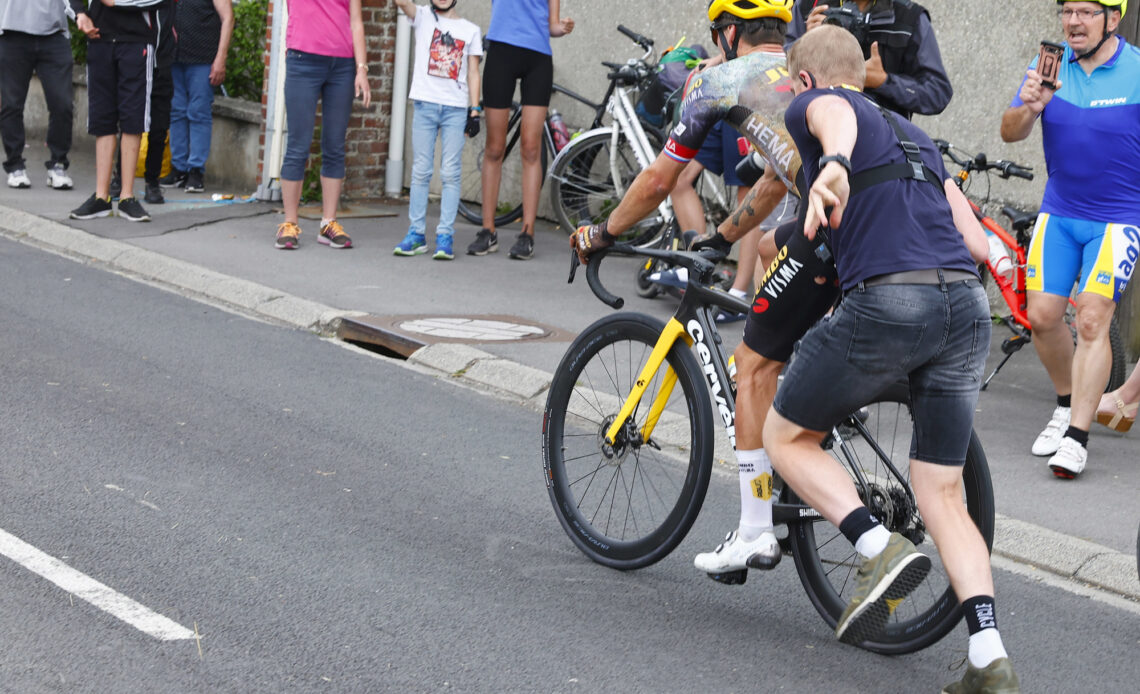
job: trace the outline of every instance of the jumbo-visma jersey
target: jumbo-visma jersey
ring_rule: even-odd
[[[1061,85],[1042,113],[1043,142],[1048,176],[1041,211],[1078,219],[1109,223],[1140,223],[1140,50],[1118,37],[1118,49],[1109,61],[1088,75],[1075,59],[1072,49],[1066,45],[1059,74]],[[1024,103],[1016,96],[1011,105],[1018,106]],[[1037,67],[1035,58],[1030,67]]]
[[[671,131],[664,153],[675,160],[687,162],[695,156],[707,134],[718,121],[724,120],[741,132],[774,166],[777,173],[790,188],[800,168],[800,158],[784,123],[784,112],[792,98],[784,54],[756,51],[690,75],[686,85],[678,123]]]

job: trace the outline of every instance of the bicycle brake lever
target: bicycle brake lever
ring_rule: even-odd
[[[577,269],[580,263],[576,250],[571,247],[571,261],[568,284],[572,284],[575,278]]]

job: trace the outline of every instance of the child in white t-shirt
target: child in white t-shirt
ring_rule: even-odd
[[[453,245],[454,222],[459,202],[462,152],[464,133],[473,138],[479,131],[480,58],[483,53],[479,26],[459,17],[455,10],[456,0],[429,0],[431,5],[417,6],[410,0],[395,0],[398,7],[408,16],[415,33],[415,48],[413,74],[409,95],[414,107],[412,130],[413,163],[410,187],[409,231],[393,252],[399,256],[410,256],[426,253],[425,222],[429,183],[431,179],[437,135],[442,140],[440,177],[442,186],[440,216],[436,232],[435,259],[450,260],[454,258]]]

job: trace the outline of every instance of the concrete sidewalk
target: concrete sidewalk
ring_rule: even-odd
[[[76,191],[53,191],[44,187],[40,171],[31,168],[32,190],[0,189],[0,234],[202,300],[281,324],[329,336],[360,337],[359,330],[384,333],[411,355],[406,363],[427,373],[505,397],[541,413],[551,375],[573,336],[610,311],[589,292],[582,277],[567,287],[570,257],[565,232],[542,222],[536,232],[536,257],[529,261],[509,260],[506,253],[518,232],[518,222],[500,230],[500,252],[483,257],[462,255],[478,228],[461,221],[456,226],[456,259],[436,262],[429,254],[408,258],[393,256],[392,249],[407,230],[406,207],[395,201],[374,205],[351,205],[341,220],[354,242],[353,249],[335,250],[316,243],[317,220],[302,220],[301,248],[287,253],[273,248],[274,231],[281,218],[279,206],[260,203],[210,202],[210,193],[248,193],[209,189],[201,196],[168,189],[168,204],[146,206],[155,221],[135,224],[116,217],[87,221],[68,220],[67,214],[93,192],[93,161],[77,152],[72,165]],[[1054,480],[1041,459],[1029,455],[1029,444],[1052,411],[1052,389],[1031,349],[1015,356],[982,395],[976,425],[989,460],[999,514],[994,552],[1022,567],[1140,600],[1134,552],[1140,513],[1140,470],[1134,434],[1121,436],[1097,427],[1093,432],[1089,470],[1076,482]],[[635,295],[634,261],[615,259],[601,273],[610,291],[626,298],[628,309],[667,319],[676,305],[671,299],[642,300]],[[722,330],[729,352],[739,343],[742,323]],[[731,451],[722,440],[717,452],[720,469],[731,471]],[[1004,335],[1002,327],[994,327],[994,355]],[[46,159],[29,146],[28,162]],[[429,248],[433,240],[434,220],[429,218]]]

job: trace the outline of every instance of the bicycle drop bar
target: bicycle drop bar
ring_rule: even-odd
[[[617,30],[628,37],[645,50],[649,50],[654,45],[654,41],[635,32],[624,26],[619,24]]]

